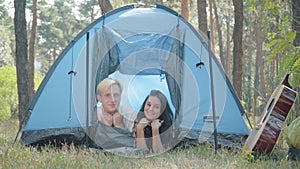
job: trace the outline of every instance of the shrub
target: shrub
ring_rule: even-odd
[[[10,117],[11,117],[12,112],[16,112],[17,110],[18,101],[17,98],[17,85],[16,74],[16,70],[14,66],[5,66],[0,68],[0,103],[1,101],[0,108],[0,120],[4,120]]]

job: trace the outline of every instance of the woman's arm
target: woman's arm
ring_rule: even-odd
[[[136,147],[139,148],[147,148],[146,141],[145,142],[144,128],[150,123],[146,118],[142,118],[138,123],[136,127]]]
[[[139,148],[147,148],[146,141],[145,142],[144,132],[143,128],[141,128],[137,127],[136,136],[136,147]]]
[[[154,120],[151,124],[152,130],[152,146],[153,152],[157,153],[158,152],[162,151],[164,149],[162,143],[160,135],[159,130],[160,127],[163,122],[158,119]]]

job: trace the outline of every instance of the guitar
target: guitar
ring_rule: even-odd
[[[252,130],[247,139],[243,147],[244,151],[253,151],[258,153],[262,153],[271,154],[279,136],[284,126],[286,118],[292,107],[296,99],[297,93],[291,86],[288,81],[289,73],[284,78],[280,84],[275,90],[268,101],[266,106],[263,111],[262,115],[259,120],[256,126]]]

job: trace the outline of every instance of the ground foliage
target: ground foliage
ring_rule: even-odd
[[[276,147],[272,155],[270,156],[265,155],[251,156],[246,156],[241,149],[229,149],[225,147],[219,147],[216,153],[213,144],[200,144],[195,146],[185,147],[180,147],[161,154],[145,158],[132,158],[106,153],[94,151],[81,147],[69,146],[65,145],[60,149],[46,146],[39,150],[33,147],[26,147],[17,143],[13,145],[18,126],[17,121],[9,120],[0,124],[0,168],[84,168],[176,168],[256,168],[279,168],[292,169],[300,167],[300,162],[288,160],[286,159],[287,149],[283,147]]]

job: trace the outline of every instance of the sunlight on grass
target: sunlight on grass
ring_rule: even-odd
[[[248,160],[247,158],[240,149],[233,149],[229,150],[225,148],[219,148],[216,154],[213,145],[208,144],[204,144],[188,148],[179,148],[154,156],[146,158],[133,158],[115,155],[116,154],[98,152],[72,146],[63,145],[62,149],[56,149],[49,147],[44,147],[40,150],[32,147],[26,147],[20,144],[12,145],[17,131],[16,123],[11,123],[1,123],[0,128],[1,132],[0,137],[0,168],[66,168],[138,168],[168,168],[172,169],[191,168],[202,168],[206,169],[217,168],[271,168],[282,168],[289,169],[300,168],[300,163],[296,161],[289,161],[285,159],[287,151],[287,149],[277,148],[271,156],[266,156],[262,155],[255,158],[255,160]]]

